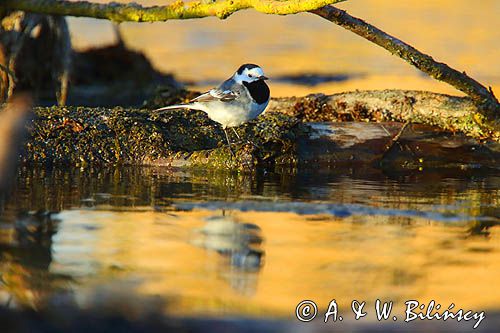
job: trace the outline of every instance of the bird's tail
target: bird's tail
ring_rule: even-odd
[[[173,105],[160,108],[151,111],[154,112],[162,112],[170,110],[186,109],[190,109],[194,108],[193,104],[180,104],[176,105]]]

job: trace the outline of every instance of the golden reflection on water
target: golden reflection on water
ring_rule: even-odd
[[[498,225],[499,194],[498,177],[485,175],[468,178],[448,178],[430,173],[393,180],[377,174],[370,178],[366,169],[363,178],[319,172],[276,175],[270,174],[258,177],[202,172],[198,174],[172,173],[152,168],[118,168],[99,171],[23,169],[13,195],[2,208],[0,228],[0,302],[16,306],[41,307],[62,295],[86,309],[104,303],[113,307],[126,304],[140,309],[160,306],[166,313],[185,316],[239,316],[292,317],[297,304],[303,299],[313,299],[322,309],[335,297],[341,309],[348,310],[353,299],[366,300],[371,307],[376,298],[395,301],[395,311],[402,312],[404,300],[416,299],[424,303],[433,299],[445,306],[453,302],[460,308],[491,311],[500,309],[500,292],[496,283],[500,270],[500,247]],[[347,206],[351,214],[328,215],[324,209],[312,210],[303,215],[284,211],[283,207],[293,210],[296,204],[319,208],[321,203]],[[40,208],[45,210],[60,209],[58,214],[30,213],[17,218],[12,212],[21,209],[34,211]],[[258,210],[240,211],[233,205],[242,202]],[[227,210],[207,210],[205,205],[216,202]],[[357,207],[370,208],[376,215],[372,215]],[[418,212],[433,212],[435,219]]]
[[[427,90],[460,95],[456,90],[443,83],[428,78],[420,72],[385,50],[315,15],[305,13],[283,17],[261,14],[251,10],[238,12],[223,21],[216,18],[151,23],[122,23],[121,28],[125,42],[131,47],[143,51],[160,70],[172,72],[182,80],[196,83],[191,88],[203,90],[224,79],[242,63],[253,62],[260,64],[271,78],[287,74],[317,73],[330,74],[347,74],[350,78],[345,81],[324,83],[311,87],[270,81],[273,96],[305,95],[312,92],[333,93],[358,89],[384,89],[389,88]],[[341,3],[336,5],[363,19],[457,69],[466,72],[487,86],[491,85],[495,91],[500,91],[500,50],[497,46],[500,32],[497,19],[500,12],[500,3],[495,0],[486,0],[472,4],[466,0],[412,1],[360,0]],[[79,48],[112,41],[114,37],[109,23],[104,21],[71,19],[70,24],[74,45]],[[164,4],[166,1],[142,0],[138,3],[147,5]]]
[[[341,309],[349,309],[352,299],[365,300],[371,303],[377,298],[396,301],[395,309],[403,310],[405,300],[416,299],[422,302],[433,299],[443,304],[455,303],[460,307],[476,309],[499,309],[500,292],[496,286],[497,277],[500,272],[500,248],[498,228],[491,228],[489,237],[469,235],[467,225],[449,225],[421,218],[370,216],[355,216],[340,218],[270,212],[226,212],[227,218],[237,224],[248,223],[259,227],[264,243],[256,245],[264,252],[260,268],[246,269],[233,264],[227,253],[217,252],[216,248],[227,249],[227,243],[211,240],[201,243],[199,230],[205,226],[207,218],[222,213],[203,210],[169,213],[150,211],[129,211],[74,210],[61,212],[57,217],[62,221],[53,240],[53,261],[49,267],[50,274],[74,276],[79,282],[71,286],[81,300],[103,286],[132,281],[138,296],[159,296],[166,301],[166,312],[178,315],[200,315],[291,316],[296,305],[301,299],[312,299],[325,308],[332,298],[336,299]],[[246,247],[234,243],[233,251]],[[25,290],[16,284],[14,290]]]

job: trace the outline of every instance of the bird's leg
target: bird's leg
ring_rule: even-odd
[[[234,127],[231,127],[231,128],[236,136],[237,136],[238,140],[241,140],[241,138],[237,132]]]
[[[246,140],[246,143],[250,144],[256,148],[259,149],[261,148],[256,144],[253,142],[249,140]],[[231,127],[233,131],[240,141],[241,142],[242,142],[241,138],[237,132],[234,127]]]
[[[231,142],[229,138],[228,134],[225,127],[223,129],[225,134],[228,145],[228,147],[233,157],[235,157],[236,156],[231,146]]]

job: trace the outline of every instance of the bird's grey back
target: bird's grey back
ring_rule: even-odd
[[[232,78],[230,78],[222,83],[217,89],[222,91],[229,90],[235,92],[239,94],[239,96],[237,99],[239,103],[250,103],[251,101],[250,95],[243,85],[239,84]]]
[[[217,87],[218,90],[222,90],[222,91],[226,90],[230,90],[237,89],[237,86],[241,86],[232,78],[229,78],[220,84],[219,87]]]

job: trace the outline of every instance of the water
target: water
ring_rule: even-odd
[[[75,304],[82,308],[125,307],[127,311],[146,311],[150,307],[175,316],[230,318],[236,317],[267,318],[291,318],[300,299],[313,299],[321,309],[334,297],[341,308],[348,309],[354,298],[372,303],[378,298],[395,301],[397,312],[402,312],[404,300],[416,299],[422,302],[433,299],[443,304],[455,303],[458,307],[476,310],[495,311],[500,309],[500,292],[496,286],[500,268],[500,233],[498,227],[500,212],[500,175],[480,172],[474,174],[434,172],[388,175],[376,170],[296,170],[292,172],[241,174],[216,171],[181,172],[152,168],[113,168],[102,170],[61,170],[34,167],[20,169],[13,192],[2,203],[0,230],[0,302],[14,308],[41,308],[55,304]]]

